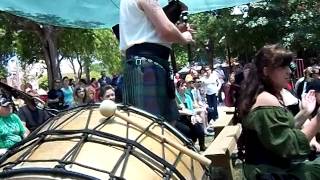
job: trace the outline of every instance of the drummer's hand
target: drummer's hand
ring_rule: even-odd
[[[179,30],[181,33],[188,31],[191,33],[194,33],[195,31],[196,30],[192,29],[189,23],[182,23],[178,22],[176,25],[176,26]]]
[[[192,34],[188,31],[184,32],[183,31],[182,35],[184,39],[184,43],[187,44],[191,44],[195,42],[193,39]]]
[[[178,24],[177,22],[176,27],[178,28],[181,33],[182,33],[188,30],[188,26],[187,28],[188,24],[182,23],[181,24],[178,20]]]
[[[301,108],[300,106],[301,110],[302,110],[307,114],[305,115],[310,115],[314,110],[316,106],[316,101],[315,92],[314,90],[310,90],[306,95],[302,97],[301,104]]]

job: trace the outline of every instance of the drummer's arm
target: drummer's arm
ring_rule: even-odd
[[[159,4],[156,0],[138,0],[138,4],[140,8],[146,15],[150,20],[154,26],[156,31],[161,38],[169,42],[178,43],[187,43],[185,39],[180,31],[167,17],[163,10]]]

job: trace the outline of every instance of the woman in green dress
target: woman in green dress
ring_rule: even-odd
[[[314,91],[310,91],[302,101],[302,107],[299,113],[295,117],[285,108],[280,91],[287,86],[291,73],[289,66],[294,59],[293,53],[277,45],[265,45],[256,55],[254,64],[246,80],[242,85],[241,95],[238,106],[239,112],[239,117],[242,123],[243,131],[243,145],[245,149],[245,159],[244,174],[247,179],[316,179],[320,179],[320,158],[310,161],[307,158],[311,150],[309,144],[309,142],[315,135],[320,128],[320,115],[319,113],[311,119],[307,126],[297,127],[296,124],[303,124],[315,107],[315,98]]]

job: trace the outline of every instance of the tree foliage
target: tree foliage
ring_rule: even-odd
[[[104,70],[110,74],[116,74],[121,72],[122,68],[122,63],[121,59],[122,59],[119,49],[119,46],[117,40],[115,36],[111,30],[96,30],[94,31],[95,39],[95,59],[99,61]]]
[[[275,43],[279,43],[285,46],[295,52],[299,58],[305,58],[307,65],[311,59],[319,59],[320,53],[319,46],[320,48],[320,9],[320,4],[318,1],[302,0],[289,0],[285,1],[273,0],[267,0],[257,3],[251,4],[248,8],[247,17],[231,15],[232,8],[224,9],[212,12],[208,12],[192,15],[190,19],[191,24],[195,27],[196,31],[195,37],[196,43],[193,47],[193,60],[205,59],[210,62],[213,58],[220,58],[225,60],[229,57],[237,57],[243,63],[251,61],[256,51],[266,44]],[[183,51],[179,50],[177,54],[177,60],[185,56],[186,48]]]
[[[302,0],[288,0],[284,1],[274,0],[266,0],[258,3],[250,4],[246,17],[230,15],[232,8],[223,9],[217,11],[200,13],[190,16],[189,21],[196,31],[195,37],[196,43],[191,46],[191,60],[196,61],[205,61],[211,65],[214,59],[218,58],[224,61],[231,57],[238,57],[238,60],[244,63],[250,61],[258,49],[268,43],[280,43],[287,47],[296,53],[298,57],[306,60],[306,64],[311,64],[320,57],[320,4],[318,1]],[[24,64],[29,64],[37,61],[41,59],[50,59],[47,63],[48,66],[52,60],[48,56],[50,54],[48,44],[51,44],[58,54],[56,59],[59,63],[62,58],[78,61],[81,67],[81,72],[76,76],[80,77],[84,72],[90,78],[90,71],[95,71],[94,76],[103,70],[107,71],[109,74],[120,73],[122,69],[122,57],[118,47],[118,43],[111,30],[91,30],[49,27],[41,25],[1,12],[0,15],[0,76],[6,75],[5,66],[9,57],[16,54]],[[180,68],[188,62],[188,52],[186,46],[178,45],[174,45],[177,64]],[[49,86],[53,80],[49,78]]]
[[[121,67],[120,54],[118,48],[118,43],[110,30],[90,30],[65,28],[49,27],[26,20],[22,18],[16,17],[0,11],[0,38],[1,42],[0,47],[0,64],[2,65],[0,69],[0,76],[6,76],[6,66],[8,58],[13,55],[17,55],[21,63],[22,68],[29,64],[31,64],[43,59],[46,60],[49,82],[49,88],[53,79],[60,78],[61,74],[59,68],[55,68],[54,63],[57,63],[57,67],[59,67],[60,63],[63,58],[68,59],[73,62],[76,60],[80,65],[80,70],[75,69],[78,73],[75,77],[81,78],[83,71],[89,80],[90,76],[90,69],[93,62],[98,63],[103,67],[103,69],[112,73],[119,73]],[[53,72],[51,76],[49,71]]]

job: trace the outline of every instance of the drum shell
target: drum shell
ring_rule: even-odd
[[[28,139],[20,145],[14,148],[11,155],[7,154],[1,164],[4,169],[9,167],[3,165],[10,162],[20,162],[9,168],[13,170],[52,169],[59,169],[66,173],[58,176],[52,175],[49,170],[47,173],[21,173],[5,179],[41,179],[49,177],[53,179],[81,179],[67,172],[69,172],[99,179],[108,179],[111,177],[122,177],[125,179],[162,179],[167,176],[171,179],[180,179],[179,173],[186,179],[206,179],[205,169],[200,163],[189,156],[182,153],[178,150],[163,142],[158,138],[151,135],[148,131],[165,136],[175,142],[183,145],[187,142],[180,138],[163,124],[160,119],[138,109],[119,108],[117,112],[144,126],[144,130],[127,123],[125,120],[115,116],[108,118],[101,115],[97,106],[91,106],[87,107],[77,108],[66,112],[48,121],[45,125],[29,136],[29,141]],[[170,165],[171,169],[166,166]]]

